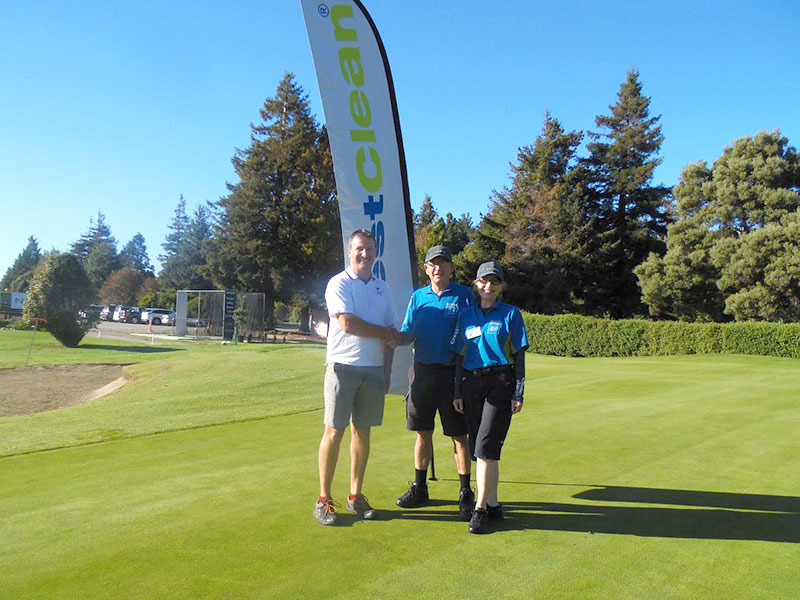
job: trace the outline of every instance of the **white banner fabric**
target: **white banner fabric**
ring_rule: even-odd
[[[409,238],[411,214],[401,136],[389,68],[381,42],[371,18],[358,0],[347,0],[335,3],[322,3],[317,0],[301,0],[302,7],[317,75],[331,147],[341,220],[345,266],[348,262],[346,249],[349,235],[357,229],[371,230],[377,239],[377,257],[372,272],[389,283],[396,312],[401,321],[413,289],[416,261]],[[391,393],[406,393],[411,352],[409,347],[396,348],[392,374]]]

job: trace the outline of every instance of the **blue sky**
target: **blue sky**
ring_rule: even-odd
[[[36,0],[1,4],[0,35],[0,273],[5,272],[33,234],[43,249],[67,250],[101,210],[120,247],[140,231],[155,263],[181,193],[190,208],[226,195],[226,182],[236,181],[230,158],[249,143],[250,126],[286,71],[294,72],[320,122],[323,114],[299,2],[288,0],[189,2],[63,2]],[[364,0],[383,37],[394,78],[407,159],[412,205],[417,209],[427,193],[440,213],[470,213],[475,221],[487,210],[492,190],[505,186],[519,147],[535,141],[547,109],[569,130],[594,130],[594,116],[607,113],[629,68],[637,68],[654,115],[661,115],[664,141],[654,183],[676,184],[683,166],[701,159],[713,162],[735,138],[779,128],[795,148],[800,144],[800,41],[800,4],[789,0],[649,3],[639,1],[507,2]]]

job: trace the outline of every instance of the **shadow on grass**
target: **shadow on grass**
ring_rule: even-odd
[[[450,521],[460,521],[457,502],[445,500],[431,499],[425,506],[417,509],[403,509],[398,507],[386,508],[382,506],[378,507],[373,518],[368,520],[372,522],[389,521],[396,519],[423,520]],[[346,512],[342,508],[337,513],[336,526],[351,526],[363,520],[359,515]],[[454,506],[453,513],[430,510],[442,506]]]
[[[136,345],[124,346],[100,344],[93,344],[91,345],[78,345],[77,350],[87,350],[85,351],[96,350],[113,351],[130,352],[144,354],[151,354],[171,352],[182,351],[186,349],[181,348],[154,346]]]
[[[539,502],[503,502],[505,520],[491,524],[490,531],[535,529],[540,530],[581,532],[592,534],[615,534],[651,537],[733,540],[750,540],[792,543],[800,543],[800,498],[789,496],[610,486],[596,486],[571,496],[579,500],[589,500],[592,504]],[[458,514],[419,510],[413,511],[388,511],[391,518],[441,520],[458,520]],[[666,507],[618,505],[625,504],[653,504],[670,505]],[[513,484],[533,482],[503,482]],[[503,492],[507,497],[509,491],[507,487]],[[616,503],[611,506],[602,502]]]

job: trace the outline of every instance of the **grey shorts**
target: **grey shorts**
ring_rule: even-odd
[[[382,424],[384,410],[385,390],[384,371],[383,367],[365,367],[332,363],[327,365],[324,383],[324,424],[337,429],[345,429],[351,422],[357,426],[378,426]]]

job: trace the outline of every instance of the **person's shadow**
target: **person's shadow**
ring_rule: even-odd
[[[685,490],[594,485],[590,489],[574,494],[574,498],[592,503],[503,502],[505,519],[494,524],[493,531],[530,529],[663,537],[739,540],[754,540],[778,542],[800,543],[800,501],[799,497]],[[388,511],[384,518],[458,520],[458,515],[419,509],[413,510]],[[660,505],[665,506],[637,506],[637,504]]]

